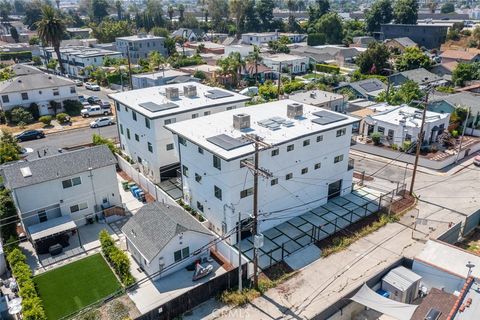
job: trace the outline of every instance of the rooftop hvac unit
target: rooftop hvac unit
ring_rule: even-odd
[[[247,129],[245,128],[250,128],[250,115],[241,113],[243,114],[239,114],[233,115],[233,127],[238,130]]]
[[[189,98],[196,97],[197,95],[197,89],[195,85],[187,85],[183,87],[184,92],[184,96]]]
[[[287,117],[290,118],[295,118],[303,116],[303,104],[297,103],[292,103],[287,105]]]
[[[167,87],[165,90],[165,94],[167,99],[170,100],[175,100],[179,98],[179,89],[175,87]]]
[[[387,275],[382,278],[382,289],[390,293],[389,298],[396,301],[404,303],[411,304],[418,296],[420,284],[422,277],[418,275],[412,271],[402,266],[400,266],[391,270]]]

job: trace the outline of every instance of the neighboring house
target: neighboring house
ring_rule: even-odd
[[[140,170],[156,183],[160,182],[162,178],[176,176],[179,159],[171,132],[165,129],[165,125],[232,109],[243,108],[250,98],[227,90],[211,87],[195,82],[180,84],[175,84],[157,87],[153,87],[118,93],[108,95],[115,101],[118,128],[120,133],[120,143],[122,150],[138,164]]]
[[[255,65],[255,63],[249,63],[247,62],[244,70],[243,71],[243,75],[248,77],[252,79],[255,79],[255,74],[257,74],[258,80],[261,84],[265,81],[270,79],[271,80],[275,79],[277,71],[275,71],[270,68],[269,68],[262,63]]]
[[[414,47],[418,47],[418,46],[414,41],[407,37],[402,37],[398,38],[388,39],[384,41],[385,44],[388,48],[398,50],[401,54],[407,48]]]
[[[221,67],[216,65],[202,64],[203,65],[198,65],[183,67],[179,68],[180,71],[185,72],[193,76],[198,72],[202,72],[206,77],[207,80],[212,80],[222,84],[230,84],[232,80],[229,75],[221,75]]]
[[[455,61],[451,61],[451,62],[437,64],[432,66],[430,69],[430,71],[438,76],[443,78],[448,81],[451,81],[452,77],[452,74],[454,70],[458,64],[459,63]]]
[[[307,91],[301,91],[292,93],[288,95],[288,98],[298,102],[307,104],[337,112],[344,112],[345,110],[346,103],[345,99],[343,95],[319,90],[311,90]]]
[[[440,54],[441,59],[442,63],[455,62],[467,62],[467,63],[480,61],[480,50],[446,50]]]
[[[371,100],[375,100],[381,92],[386,91],[387,85],[378,79],[374,78],[370,78],[372,79],[367,79],[355,82],[349,83],[342,83],[333,90],[338,93],[343,90],[341,89],[346,89],[351,90],[355,94],[356,98],[361,98]]]
[[[434,86],[432,87],[441,86],[448,84],[448,81],[442,78],[431,72],[430,72],[423,68],[416,69],[405,71],[393,74],[394,75],[389,76],[390,83],[394,86],[400,86],[408,81],[413,81],[418,84],[422,88],[429,86]]]
[[[203,41],[205,42],[189,42],[184,45],[187,47],[193,49],[197,52],[204,53],[208,53],[220,55],[225,53],[225,48],[223,45],[208,41]]]
[[[104,210],[114,207],[122,208],[116,173],[117,159],[105,145],[59,153],[54,155],[27,161],[20,161],[0,166],[0,172],[6,188],[11,191],[22,225],[27,232],[28,237],[37,248],[48,238],[55,237],[69,232],[89,222],[95,222],[95,215],[102,219]]]
[[[263,58],[262,63],[269,68],[275,71],[283,71],[285,70],[293,74],[301,74],[306,72],[309,67],[309,58],[290,54],[284,54],[280,53],[282,54],[264,55]],[[281,70],[279,69],[281,65]]]
[[[353,37],[351,46],[354,47],[368,48],[368,47],[371,43],[376,42],[375,38],[370,36],[359,36],[357,37]]]
[[[420,47],[424,47],[428,49],[440,48],[441,45],[445,42],[448,29],[451,24],[446,24],[420,23],[418,24],[382,24],[380,33],[375,34],[379,40],[391,39],[407,37],[416,43]]]
[[[252,142],[244,138],[245,134],[258,135],[269,148],[260,150],[260,166],[267,172],[271,172],[272,176],[266,180],[262,178],[258,185],[259,202],[258,208],[261,215],[268,215],[268,219],[260,223],[259,231],[267,230],[297,215],[303,214],[308,208],[299,209],[286,215],[279,212],[287,208],[309,203],[309,207],[314,208],[326,203],[328,199],[351,192],[353,166],[348,159],[349,155],[352,127],[358,120],[345,115],[286,99],[248,107],[241,110],[233,110],[166,126],[174,134],[177,151],[180,155],[184,201],[204,215],[209,222],[209,228],[222,236],[236,227],[239,213],[241,214],[242,225],[251,221],[253,186],[253,178],[248,167],[242,161],[252,161],[255,149]],[[319,180],[323,183],[305,184],[306,180]]]
[[[66,32],[70,35],[71,38],[82,39],[86,39],[90,38],[90,34],[92,33],[92,29],[90,28],[66,28]]]
[[[241,43],[245,45],[255,45],[259,46],[263,44],[267,44],[271,41],[276,41],[280,39],[280,37],[284,36],[288,38],[293,43],[297,43],[305,41],[307,36],[306,34],[287,33],[269,32],[265,32],[263,33],[246,33],[242,34],[241,39]]]
[[[157,279],[184,268],[203,256],[208,255],[208,248],[204,247],[215,238],[204,226],[182,208],[157,202],[152,202],[141,207],[125,224],[121,229],[126,238],[127,249],[147,275]],[[165,267],[170,268],[162,272]]]
[[[184,38],[191,42],[201,40],[205,34],[201,29],[196,29],[180,28],[173,32],[172,33],[172,37],[175,38],[177,37]]]
[[[37,34],[33,33],[27,33],[19,32],[19,36],[18,43],[28,43],[30,39],[31,38],[35,35]],[[12,34],[3,34],[1,35],[0,36],[0,41],[6,42],[9,43],[17,43],[17,41],[10,35]]]
[[[380,112],[367,116],[364,120],[365,124],[361,129],[360,133],[368,136],[375,132],[381,133],[383,137],[388,143],[400,146],[406,141],[416,141],[420,132],[420,128],[422,120],[422,110],[404,105],[387,109],[386,111]],[[446,113],[439,113],[427,111],[424,130],[424,143],[430,144],[438,141],[438,137],[447,129],[449,124],[450,114]]]
[[[179,77],[185,77],[188,79],[192,79],[189,73],[184,72],[174,69],[164,69],[166,70],[161,70],[153,72],[147,73],[136,74],[132,75],[132,83],[133,89],[138,89],[156,86],[165,85]]]
[[[74,46],[70,47],[64,47],[60,48],[60,59],[58,59],[52,47],[41,49],[41,58],[43,63],[46,64],[51,58],[56,59],[63,64],[65,70],[68,75],[74,78],[87,79],[89,72],[85,68],[89,66],[96,67],[103,66],[105,57],[114,58],[121,58],[122,54],[121,52],[102,49],[100,48],[92,48],[80,46]]]
[[[15,107],[20,106],[27,108],[33,103],[38,104],[40,115],[53,114],[55,111],[50,104],[50,100],[60,103],[60,109],[64,100],[78,100],[78,96],[76,91],[76,87],[73,81],[66,78],[45,73],[34,67],[26,65],[17,64],[11,68],[16,75],[12,78],[4,81],[0,83],[0,106],[2,110],[7,111]]]
[[[242,58],[243,58],[247,57],[250,53],[254,51],[254,46],[252,45],[227,45],[229,46],[225,46],[225,56],[228,56],[230,53],[235,52],[239,52]]]
[[[311,59],[311,63],[336,64],[340,66],[344,66],[346,64],[352,64],[360,53],[359,49],[352,47],[347,47],[335,45],[324,45],[315,47],[305,46],[299,46],[295,48],[292,48],[291,53],[302,56],[308,57]]]
[[[125,37],[118,37],[115,42],[117,50],[121,52],[124,58],[130,56],[130,63],[138,63],[139,59],[147,59],[150,52],[155,51],[166,57],[167,55],[167,50],[165,44],[165,38],[156,36],[141,34]]]

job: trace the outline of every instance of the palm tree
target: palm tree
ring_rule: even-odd
[[[172,5],[169,5],[167,10],[170,21],[171,22],[172,22],[175,9],[174,8]]]
[[[233,69],[233,73],[235,78],[235,82],[238,86],[239,79],[238,79],[240,75],[241,78],[242,70],[245,69],[246,64],[245,61],[241,56],[239,52],[234,52],[230,53],[229,57],[231,61],[230,62],[231,68]]]
[[[263,59],[260,53],[260,50],[258,46],[254,45],[254,49],[253,50],[247,57],[247,61],[250,63],[254,63],[255,65],[255,79],[257,86],[258,84],[258,65]]]
[[[166,59],[157,51],[151,51],[148,56],[148,60],[150,65],[150,68],[152,71],[156,69],[160,71],[161,68],[163,71],[163,76],[165,76],[165,67]]]
[[[243,19],[244,14],[245,10],[245,4],[244,0],[231,0],[229,7],[230,7],[230,16],[235,19],[236,33],[236,38],[239,39],[241,34],[240,25],[240,24]]]
[[[43,46],[47,45],[51,45],[53,47],[59,61],[61,60],[60,49],[60,44],[66,30],[64,22],[59,16],[55,10],[50,6],[46,5],[42,7],[42,13],[41,20],[37,22],[37,28],[38,35],[42,42]],[[60,71],[64,74],[65,72],[63,64],[59,62]]]

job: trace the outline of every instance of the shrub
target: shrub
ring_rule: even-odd
[[[105,145],[109,148],[112,153],[119,153],[119,149],[114,143],[112,140],[105,138],[100,135],[96,134],[93,134],[92,139],[93,146],[94,145]]]
[[[60,124],[64,124],[68,122],[69,120],[70,119],[68,114],[64,113],[60,113],[56,115],[56,119]]]
[[[411,141],[404,141],[402,145],[402,150],[406,152],[411,146],[412,142],[411,144]]]
[[[7,261],[8,261],[10,265],[15,265],[19,263],[26,263],[26,257],[18,248],[14,248],[7,256]]]
[[[78,320],[100,320],[101,318],[101,312],[98,310],[90,310],[86,312],[81,314],[74,319]]]
[[[340,72],[340,67],[334,65],[322,64],[317,64],[316,66],[316,70],[320,72],[322,72],[334,74],[339,74]]]
[[[46,116],[41,116],[39,119],[40,123],[41,122],[46,126],[50,126],[51,124],[51,122],[53,118],[51,115],[44,115]]]
[[[379,145],[382,137],[382,134],[378,132],[375,132],[371,134],[371,138],[373,142],[375,145]]]
[[[398,150],[398,145],[396,144],[392,144],[391,147],[392,150]]]
[[[35,103],[31,103],[29,107],[28,106],[28,110],[32,115],[34,119],[34,120],[38,120],[40,116],[39,108],[37,104]]]
[[[453,138],[457,138],[459,136],[459,132],[457,130],[453,130],[451,133],[451,134]]]
[[[53,114],[56,115],[57,115],[57,111],[61,108],[61,103],[60,103],[56,101],[53,100],[49,102],[50,107],[48,108],[53,110]]]
[[[108,318],[111,320],[123,320],[128,318],[129,316],[129,308],[122,303],[122,302],[118,300],[115,300],[108,306],[107,310]]]
[[[12,109],[10,113],[10,122],[14,124],[20,125],[20,123],[28,124],[33,122],[35,120],[34,119],[31,113],[23,108],[24,107],[17,107],[13,109]]]
[[[127,254],[120,249],[116,246],[113,240],[106,230],[102,230],[99,234],[99,238],[103,254],[108,262],[122,282],[124,286],[129,286],[135,282],[135,280],[130,272],[130,261],[128,258]]]
[[[80,112],[83,107],[82,103],[80,101],[76,100],[66,100],[64,101],[63,102],[63,106],[65,110],[66,113],[71,116],[75,116],[80,115]]]

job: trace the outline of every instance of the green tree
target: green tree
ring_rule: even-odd
[[[42,15],[42,7],[43,5],[42,1],[38,0],[34,0],[25,4],[25,12],[23,21],[25,25],[27,25],[30,30],[36,30],[37,26],[37,22],[41,19]]]
[[[47,64],[47,66],[46,64],[47,69],[55,70],[56,69],[58,65],[58,61],[55,59],[50,59]]]
[[[123,9],[122,2],[120,0],[116,0],[115,2],[115,6],[117,13],[117,19],[119,20],[123,19]]]
[[[171,22],[173,21],[173,17],[175,10],[173,6],[171,5],[169,5],[167,11],[170,21]]]
[[[419,6],[417,0],[397,0],[394,5],[394,18],[396,23],[403,24],[416,24],[418,17],[418,12]]]
[[[166,28],[160,27],[154,27],[151,29],[151,33],[155,36],[159,36],[167,38],[170,34],[170,33]]]
[[[2,164],[11,161],[15,161],[20,159],[20,153],[21,149],[16,140],[11,134],[5,131],[2,131],[2,135],[0,139],[0,164]],[[1,203],[0,209],[0,213],[3,215],[1,208],[6,208],[5,204]],[[7,239],[10,235],[6,236]],[[3,231],[2,234],[3,237]]]
[[[31,113],[26,110],[22,107],[17,107],[11,110],[11,122],[15,124],[19,124],[22,123],[27,124],[31,123],[35,120],[34,119]]]
[[[431,65],[431,60],[422,50],[417,47],[410,47],[405,49],[403,53],[398,57],[395,63],[395,66],[398,71],[404,71],[421,68],[425,68],[428,69]]]
[[[380,31],[380,25],[383,24],[389,23],[392,21],[393,17],[392,1],[388,0],[376,0],[370,8],[365,11],[365,17],[366,27],[367,31],[371,32]]]
[[[13,25],[11,28],[10,26],[10,33],[12,37],[12,38],[15,42],[16,43],[20,42],[19,41],[19,34],[17,30]]]
[[[273,9],[275,8],[275,4],[273,0],[258,0],[256,4],[256,8],[258,16],[260,19],[261,23],[261,27],[263,31],[266,31],[270,29],[273,21],[274,16],[273,15]]]
[[[12,10],[12,6],[10,2],[6,0],[2,0],[0,3],[0,16],[1,18],[3,23],[5,23],[9,21],[9,14],[10,14]]]
[[[133,27],[129,21],[124,20],[118,21],[114,21],[107,19],[96,26],[93,27],[93,36],[101,43],[105,43],[114,42],[116,37],[131,36]]]
[[[60,18],[55,10],[50,6],[45,5],[42,9],[42,16],[41,20],[37,22],[38,32],[39,37],[44,45],[47,44],[51,45],[53,47],[57,57],[60,57],[60,43],[64,36],[66,28],[64,22]],[[64,75],[65,72],[63,64],[59,64],[60,70]]]
[[[266,81],[265,83],[260,86],[259,87],[259,95],[266,101],[274,100],[278,98],[278,87],[271,81]],[[284,89],[280,88],[280,94],[283,94],[283,90]]]
[[[244,11],[245,19],[245,31],[250,32],[255,31],[258,27],[260,23],[255,6],[255,0],[245,0],[245,7]]]
[[[442,5],[440,10],[442,14],[454,13],[455,9],[454,3],[450,2],[447,2]]]
[[[255,65],[255,76],[254,74],[256,84],[258,85],[258,66],[262,61],[263,60],[262,56],[260,52],[260,48],[258,46],[254,45],[253,47],[253,51],[249,53],[250,54],[246,57],[246,61]]]
[[[208,3],[208,11],[211,17],[211,24],[213,28],[218,30],[217,28],[222,25],[223,25],[224,18],[228,17],[229,7],[228,9],[228,4],[227,0],[209,0]]]
[[[279,40],[274,41],[270,41],[268,44],[269,49],[274,53],[289,53],[290,51],[289,47],[287,45],[291,43],[290,39],[289,38],[285,36],[281,36],[279,39]]]
[[[317,20],[330,11],[330,4],[329,0],[316,0],[314,4],[309,6],[308,8],[308,12],[309,16],[308,25],[311,26],[316,23]]]
[[[40,40],[38,36],[32,36],[29,40],[29,45],[38,45],[40,44]]]
[[[151,51],[148,56],[148,59],[151,71],[158,70],[164,70],[166,61],[165,57],[164,57],[157,51]]]
[[[418,84],[413,81],[409,80],[402,84],[398,89],[391,88],[387,97],[386,91],[382,92],[377,98],[377,102],[387,102],[392,105],[410,104],[414,101],[417,101],[423,98],[424,94],[422,90],[419,88]]]
[[[3,81],[11,79],[15,74],[11,68],[9,67],[8,67],[0,70],[0,81]]]
[[[314,27],[317,32],[325,34],[325,39],[326,43],[331,44],[338,44],[342,43],[343,37],[343,27],[341,19],[338,14],[333,12],[329,12],[321,16],[316,23]]]
[[[378,43],[374,42],[375,43],[370,44],[367,50],[361,53],[357,58],[356,62],[359,67],[360,72],[363,74],[382,74],[385,68],[387,68],[390,55],[388,48],[383,44]]]
[[[479,64],[477,63],[459,63],[453,71],[452,74],[452,79],[453,83],[457,86],[464,86],[465,82],[475,80],[479,78]]]
[[[242,0],[231,0],[229,5],[230,13],[231,18],[233,18],[235,22],[236,31],[236,35],[237,39],[239,39],[241,35],[243,27],[242,25],[244,18],[245,11],[245,7],[246,3]]]
[[[106,17],[108,16],[108,10],[110,6],[109,4],[110,3],[105,0],[91,0],[90,9],[90,11],[89,15],[92,21],[99,23]]]
[[[22,0],[14,0],[13,5],[15,13],[15,14],[20,15],[26,14],[25,13],[25,9],[26,1]]]

